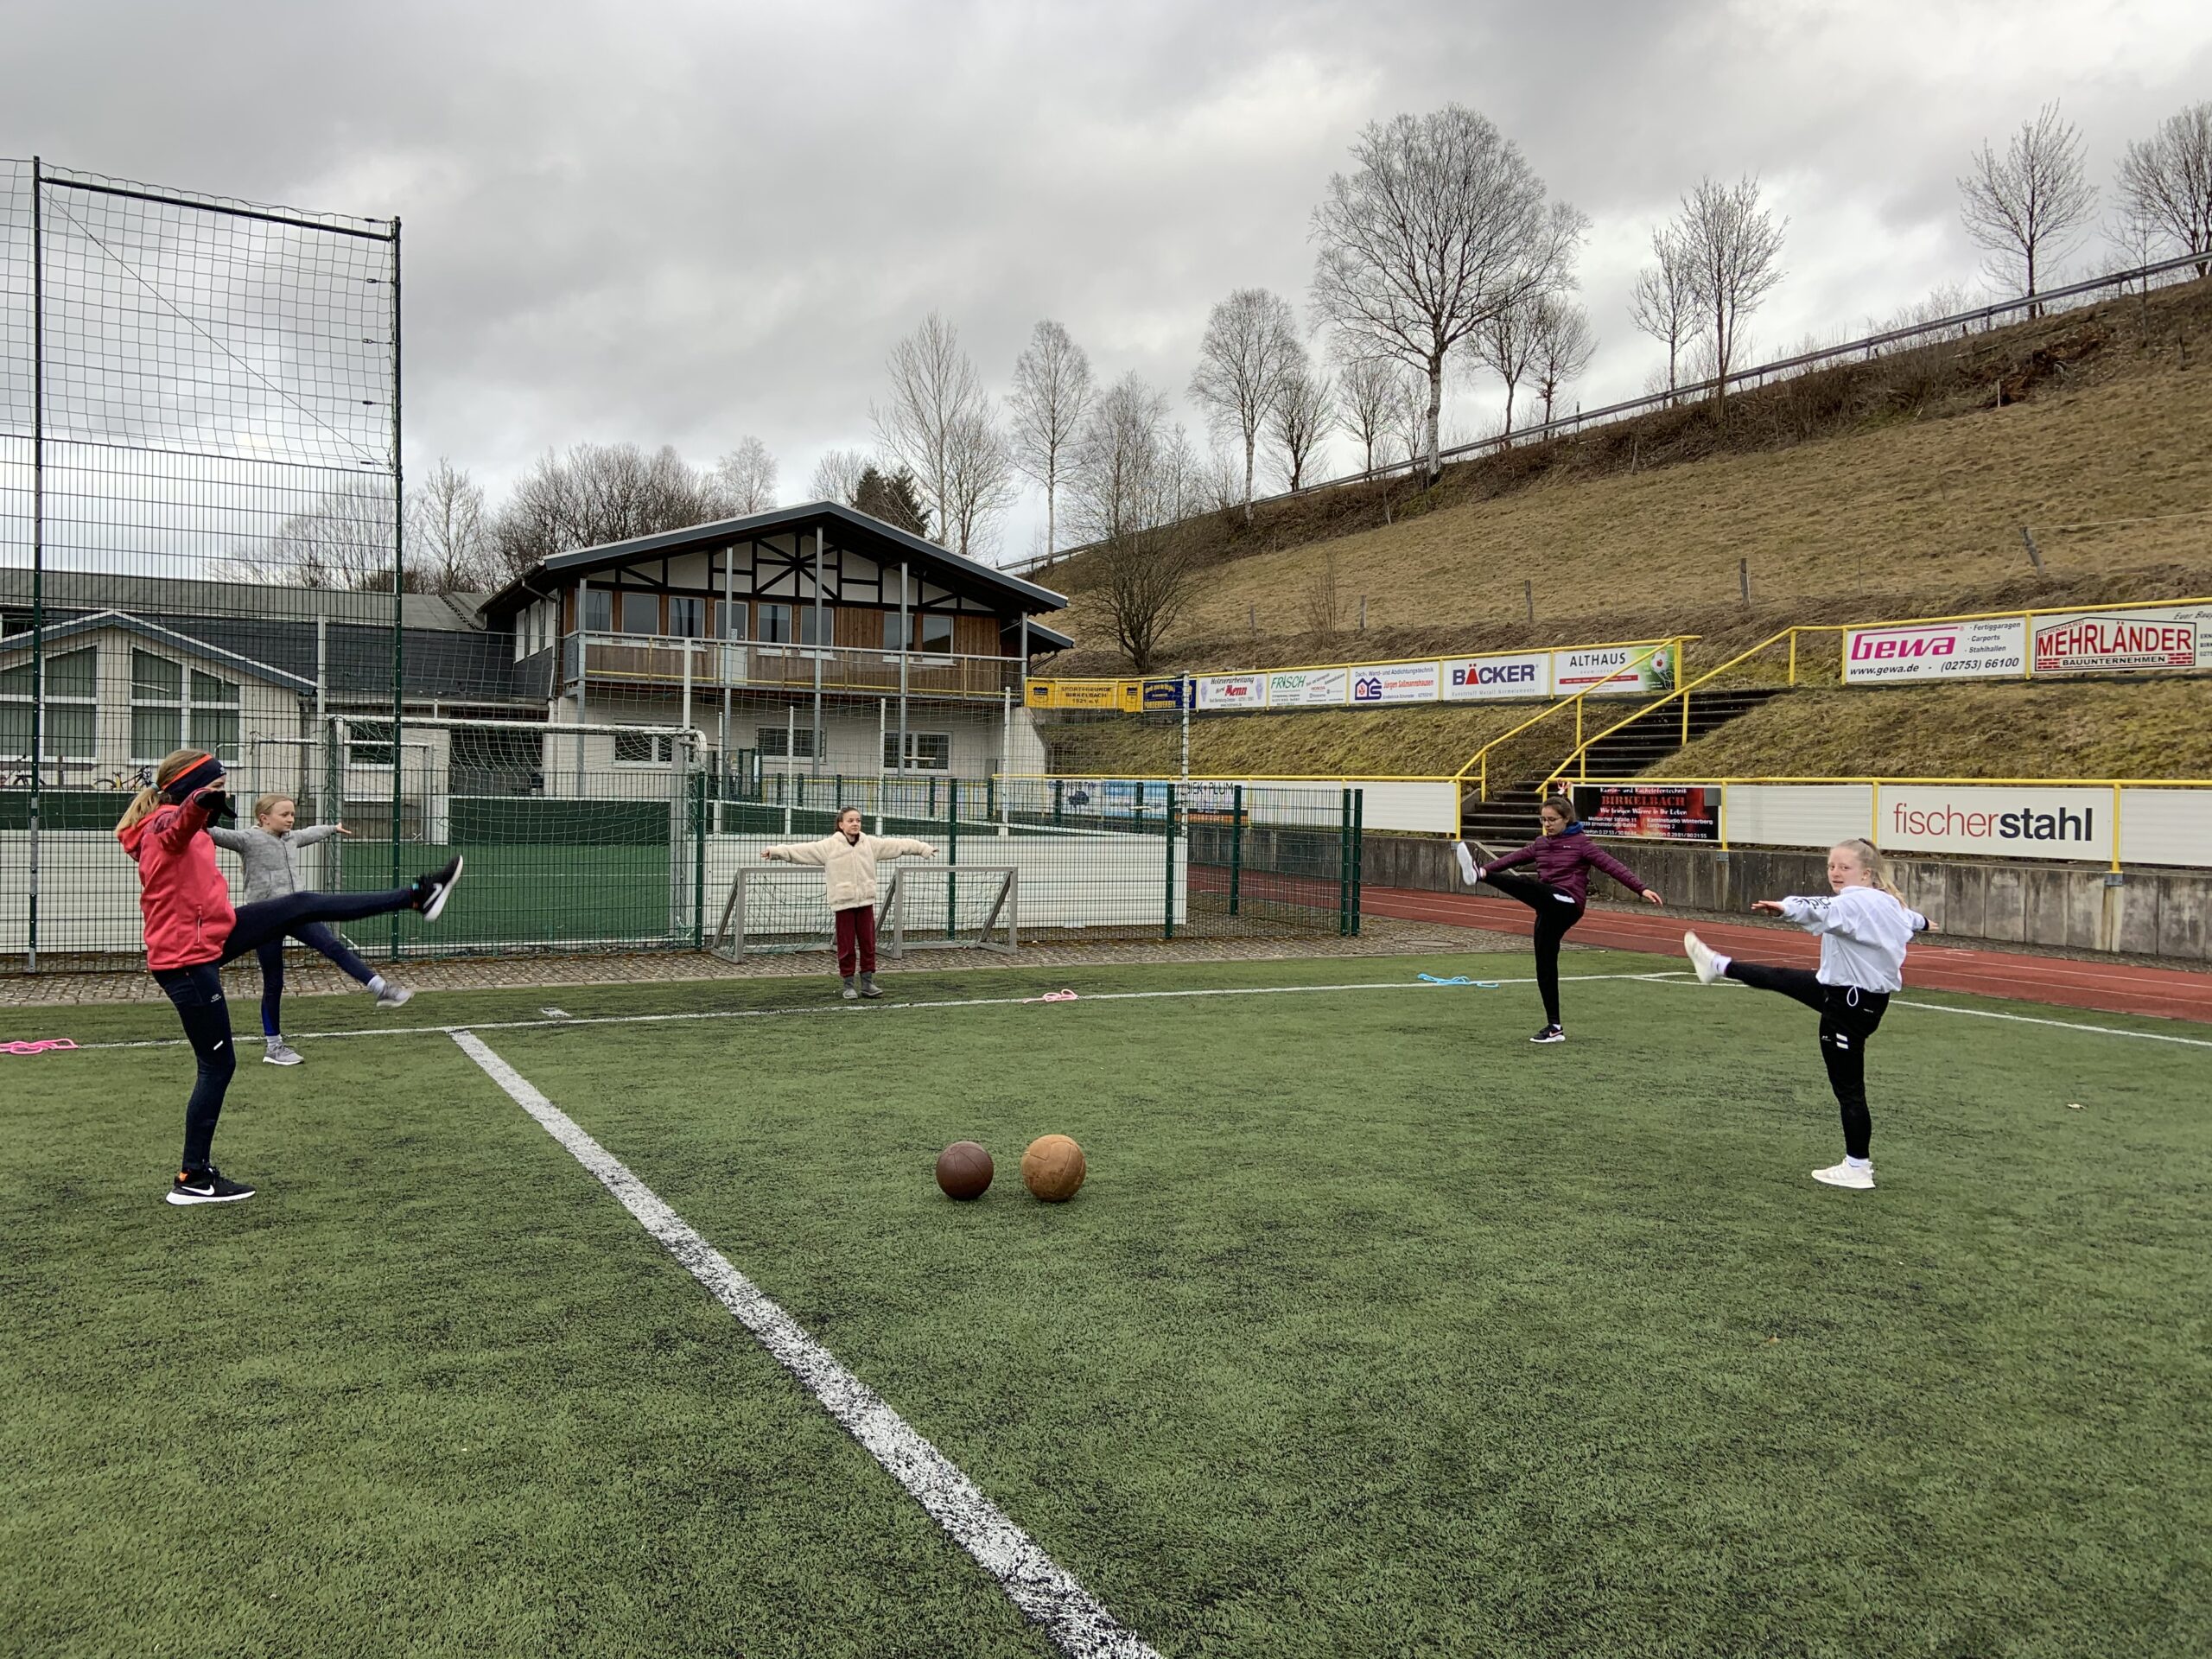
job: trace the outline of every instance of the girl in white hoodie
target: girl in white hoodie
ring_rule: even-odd
[[[822,867],[825,874],[825,896],[834,915],[838,963],[844,1000],[879,997],[881,994],[875,983],[877,887],[875,868],[879,859],[905,856],[935,858],[938,850],[929,843],[907,838],[872,836],[864,833],[860,809],[849,807],[840,810],[834,832],[818,841],[767,847],[761,851],[762,859]]]
[[[1833,894],[1824,897],[1796,896],[1754,903],[1755,911],[1779,915],[1821,937],[1821,957],[1818,972],[1738,961],[1712,950],[1694,932],[1684,934],[1684,945],[1701,984],[1724,976],[1792,997],[1820,1012],[1819,1041],[1831,1086],[1840,1105],[1846,1150],[1844,1162],[1811,1173],[1822,1184],[1866,1191],[1875,1186],[1871,1155],[1871,1118],[1864,1085],[1864,1046],[1879,1025],[1891,995],[1902,988],[1901,969],[1910,938],[1930,926],[1926,916],[1906,906],[1882,872],[1879,854],[1861,838],[1836,844],[1828,855],[1827,873]]]

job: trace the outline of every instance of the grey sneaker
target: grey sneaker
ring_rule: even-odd
[[[876,984],[874,973],[864,973],[860,976],[858,990],[861,997],[869,999],[879,998],[884,994]]]
[[[853,977],[843,978],[841,995],[843,1000],[857,1000],[861,994]]]
[[[266,1051],[264,1057],[264,1063],[283,1066],[292,1066],[302,1064],[303,1057],[292,1048],[280,1036],[268,1039]]]
[[[386,1008],[397,1008],[407,1003],[415,994],[411,988],[387,982],[376,995],[377,1007]]]

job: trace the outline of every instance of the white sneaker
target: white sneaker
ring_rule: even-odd
[[[1479,869],[1471,851],[1465,842],[1455,842],[1455,852],[1464,882],[1470,886],[1477,885],[1481,878]]]
[[[1855,1166],[1846,1161],[1832,1166],[1810,1172],[1813,1179],[1823,1184],[1855,1190],[1872,1190],[1875,1185],[1874,1173],[1872,1166]]]
[[[1693,931],[1685,931],[1682,941],[1684,949],[1701,984],[1711,984],[1721,976],[1722,963],[1720,957]]]
[[[415,994],[412,988],[387,982],[382,989],[375,994],[376,1006],[384,1008],[396,1008],[405,1005]]]
[[[283,1066],[298,1065],[303,1062],[303,1058],[280,1038],[268,1039],[264,1063]]]

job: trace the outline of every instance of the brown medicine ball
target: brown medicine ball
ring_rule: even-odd
[[[979,1197],[989,1187],[995,1174],[994,1162],[983,1146],[970,1141],[960,1141],[947,1147],[936,1160],[935,1176],[941,1189],[954,1200],[969,1200]]]
[[[1045,1202],[1063,1202],[1072,1198],[1085,1180],[1086,1163],[1083,1149],[1072,1138],[1058,1134],[1045,1135],[1032,1142],[1024,1153],[1020,1169],[1025,1185],[1034,1197]]]

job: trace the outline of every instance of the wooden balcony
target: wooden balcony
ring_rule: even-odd
[[[587,688],[624,685],[678,688],[688,683],[695,691],[722,688],[811,691],[818,680],[824,692],[874,696],[897,696],[902,689],[915,696],[1000,701],[1006,692],[1021,696],[1021,663],[1014,658],[740,641],[692,639],[594,632],[583,637]],[[571,633],[563,640],[563,691],[574,691],[579,637]]]

